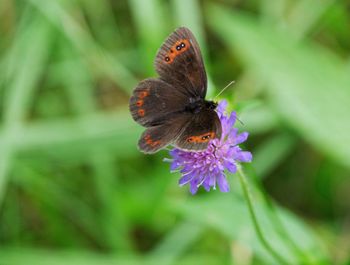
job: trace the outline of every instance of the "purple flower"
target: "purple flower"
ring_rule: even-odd
[[[179,185],[182,186],[189,184],[191,193],[194,195],[202,184],[206,191],[210,191],[210,187],[216,188],[216,182],[219,187],[221,192],[228,192],[230,188],[226,179],[225,170],[231,173],[235,173],[237,170],[237,162],[250,162],[252,159],[252,154],[247,151],[242,151],[238,145],[246,140],[248,136],[248,132],[238,133],[238,129],[233,127],[236,120],[236,113],[232,112],[229,116],[224,114],[228,103],[224,100],[219,102],[218,106],[216,110],[220,119],[222,127],[222,134],[221,139],[214,139],[210,141],[207,149],[199,152],[184,151],[176,148],[170,151],[171,158],[171,171],[179,170],[183,176],[179,181]]]

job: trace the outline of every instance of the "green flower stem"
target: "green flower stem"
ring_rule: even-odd
[[[257,188],[261,191],[266,204],[270,211],[269,212],[270,218],[274,225],[274,226],[279,234],[283,237],[290,248],[294,250],[295,254],[301,259],[301,264],[315,264],[309,256],[301,250],[298,246],[290,236],[288,232],[278,214],[276,207],[272,201],[264,190],[260,182],[256,181]]]
[[[238,173],[239,179],[244,195],[245,199],[247,203],[250,215],[257,235],[261,243],[264,247],[279,263],[280,264],[289,264],[286,260],[275,251],[270,244],[266,239],[259,224],[253,204],[252,198],[248,187],[248,183],[246,179],[246,177],[244,173],[240,167],[238,167]]]

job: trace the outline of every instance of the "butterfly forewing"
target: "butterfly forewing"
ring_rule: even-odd
[[[207,80],[205,69],[198,43],[189,29],[183,27],[179,28],[168,37],[159,50],[155,60],[155,66],[156,70],[160,76],[160,78],[173,85],[179,90],[183,91],[186,95],[195,97],[199,96],[204,99],[206,94]]]
[[[188,101],[188,98],[171,85],[157,78],[150,78],[140,82],[134,90],[131,98],[129,104],[130,111],[135,121],[146,127],[148,127],[161,124],[168,120],[172,114],[183,110]]]

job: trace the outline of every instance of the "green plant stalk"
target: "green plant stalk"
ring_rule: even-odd
[[[273,202],[269,197],[259,181],[255,179],[255,185],[257,185],[257,188],[261,191],[264,201],[265,199],[266,204],[270,211],[269,210],[270,219],[273,223],[276,228],[277,232],[284,238],[286,239],[286,244],[287,242],[288,246],[294,250],[295,254],[299,256],[302,260],[302,264],[315,264],[312,260],[308,255],[308,254],[303,252],[294,241],[290,236],[288,232],[278,214],[276,207]]]
[[[270,244],[266,239],[258,222],[253,203],[251,195],[248,187],[248,183],[246,179],[246,177],[244,173],[240,167],[238,167],[238,175],[241,186],[243,191],[244,197],[247,203],[249,212],[257,235],[260,242],[263,246],[279,263],[280,264],[289,264],[286,260],[275,251]]]

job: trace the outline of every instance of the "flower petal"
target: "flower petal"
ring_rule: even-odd
[[[237,128],[231,128],[228,134],[228,135],[227,139],[229,143],[234,145],[235,144],[235,140],[237,136],[238,130]]]
[[[249,132],[244,132],[242,133],[237,135],[234,140],[233,144],[237,145],[238,144],[239,144],[247,140],[249,134],[247,133]]]
[[[210,177],[209,176],[207,177],[206,178],[202,185],[203,186],[205,190],[209,192],[210,190],[210,185],[211,187],[210,182]]]
[[[229,192],[230,188],[228,183],[224,174],[219,174],[217,178],[217,182],[221,192]]]
[[[214,175],[209,175],[209,186],[214,186],[215,188],[216,180],[216,179]]]
[[[236,119],[236,112],[232,112],[230,115],[230,116],[227,121],[226,126],[228,129],[231,129],[235,123]]]
[[[182,179],[181,177],[179,181],[179,186],[182,186],[186,184],[190,181],[195,177],[195,174],[191,172],[190,172],[186,174],[184,174],[182,175]]]
[[[219,115],[220,116],[224,115],[225,109],[226,111],[227,104],[228,104],[226,100],[221,100],[218,105],[216,109],[216,110]]]
[[[233,161],[227,160],[224,163],[224,164],[228,171],[232,173],[236,173],[237,172],[237,168],[236,164]]]
[[[190,183],[190,192],[194,195],[198,190],[198,181],[195,180],[197,179],[193,179]]]
[[[235,159],[241,162],[251,162],[252,160],[252,156],[251,152],[247,151],[241,151],[236,154]]]
[[[173,171],[174,171],[178,169],[181,165],[177,160],[175,160],[171,163],[170,170]]]

